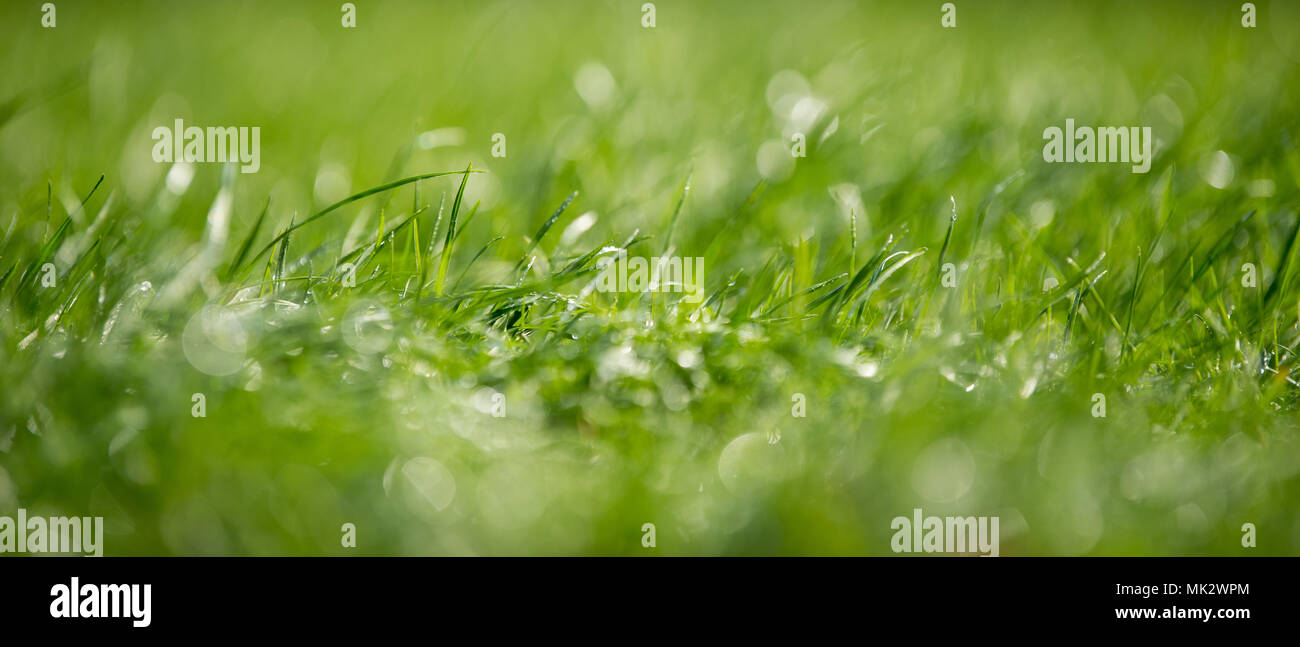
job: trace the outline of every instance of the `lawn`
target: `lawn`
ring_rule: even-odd
[[[1249,28],[1237,2],[955,2],[955,27],[944,27],[941,2],[792,2],[633,0],[355,3],[355,28],[334,2],[65,2],[48,28],[38,2],[0,6],[0,513],[104,517],[106,555],[891,555],[892,519],[914,515],[998,517],[1001,555],[1292,555],[1300,553],[1299,253],[1300,6],[1262,1]],[[1045,130],[1072,126],[1149,128],[1150,164],[1046,161]],[[221,133],[188,162],[184,127],[258,129],[257,165],[215,160]],[[159,160],[160,127],[175,142]]]

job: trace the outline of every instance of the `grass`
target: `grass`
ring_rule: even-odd
[[[641,29],[638,3],[363,6],[356,32],[314,5],[59,7],[60,27],[40,33],[2,9],[11,34],[0,64],[0,340],[0,511],[105,516],[108,554],[887,554],[895,515],[999,515],[1002,555],[1293,554],[1300,551],[1297,290],[1296,30],[1285,6],[1272,7],[1254,32],[1214,5],[961,6],[958,30],[942,30],[930,8],[836,3],[799,11],[779,4],[659,2],[657,27]],[[248,177],[216,164],[179,168],[149,160],[149,129],[180,115],[190,124],[263,126],[262,172]],[[1151,124],[1161,142],[1149,175],[1124,166],[1043,164],[1040,132],[1071,117],[1083,123]],[[600,264],[619,254],[703,256],[706,299],[694,304],[671,292],[607,293],[594,289]],[[759,151],[798,126],[808,131],[808,155],[784,171]],[[422,133],[455,127],[461,142],[422,148]],[[781,108],[785,91],[820,100],[820,110]],[[212,34],[178,42],[179,24],[213,23]],[[594,60],[616,80],[612,89],[578,72]],[[489,156],[493,133],[508,135],[509,156]],[[358,548],[340,546],[341,524],[357,525]],[[1241,547],[1242,523],[1258,526],[1258,548]],[[642,547],[642,524],[656,524],[657,547]],[[436,24],[444,38],[416,34],[419,24]],[[206,417],[193,417],[194,393],[203,393]]]

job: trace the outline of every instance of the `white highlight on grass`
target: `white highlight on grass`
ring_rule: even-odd
[[[795,162],[784,142],[780,140],[767,140],[760,147],[757,153],[756,160],[757,169],[760,175],[772,182],[780,182],[790,177],[794,170]]]
[[[630,344],[623,345],[606,350],[601,356],[596,368],[597,377],[602,381],[610,381],[624,377],[641,378],[647,376],[651,369],[651,365],[639,357]]]
[[[246,391],[253,392],[259,391],[263,383],[263,372],[260,363],[254,361],[248,362],[247,375],[247,380],[242,388]]]
[[[1225,189],[1232,181],[1235,175],[1235,170],[1231,159],[1226,152],[1219,150],[1204,156],[1199,160],[1198,168],[1201,178],[1208,184],[1218,189]]]
[[[858,364],[855,370],[856,374],[860,377],[868,379],[874,378],[878,374],[879,366],[875,361],[865,361]]]
[[[798,102],[811,94],[810,86],[801,74],[792,70],[783,70],[778,72],[770,79],[766,89],[766,100],[774,115],[784,120],[790,119]]]
[[[825,128],[818,139],[819,143],[823,143],[839,130],[839,117],[837,114]]]
[[[183,195],[188,188],[194,176],[194,166],[187,162],[175,162],[167,174],[165,181],[165,185],[168,191],[176,195]]]
[[[700,365],[702,357],[699,351],[693,348],[688,348],[677,352],[676,359],[677,364],[683,368],[689,369],[694,368]]]
[[[728,443],[719,456],[717,467],[720,479],[727,490],[735,495],[760,488],[779,479],[785,468],[785,456],[780,444],[769,443],[768,434],[761,432],[752,432],[737,437]]]
[[[470,403],[478,412],[488,415],[492,415],[497,405],[497,397],[503,395],[491,387],[484,387],[478,389],[471,397]]]
[[[433,458],[420,456],[408,460],[402,467],[402,474],[420,497],[437,511],[445,510],[453,501],[457,490],[454,476],[448,468]]]
[[[1276,190],[1276,186],[1273,180],[1269,179],[1259,179],[1250,182],[1246,188],[1248,194],[1252,197],[1270,197],[1274,195]]]
[[[1185,120],[1181,109],[1175,100],[1166,94],[1158,94],[1147,101],[1140,112],[1140,121],[1151,126],[1154,137],[1164,143],[1170,143],[1180,138],[1184,129]],[[1153,141],[1153,151],[1157,148]]]
[[[790,113],[790,120],[794,129],[799,132],[808,132],[827,109],[827,105],[823,101],[811,96],[803,96],[796,101]]]
[[[249,341],[249,336],[234,313],[228,309],[214,305],[204,307],[189,320],[182,334],[182,350],[187,360],[197,370],[210,376],[226,376],[237,372],[243,365]]]
[[[1019,397],[1026,399],[1030,397],[1035,391],[1038,384],[1038,376],[1029,376],[1024,382],[1019,392]]]
[[[591,108],[595,109],[603,107],[611,101],[616,93],[617,85],[610,71],[601,63],[592,61],[583,64],[574,75],[574,86],[582,100]]]
[[[420,133],[417,139],[417,144],[421,149],[429,150],[436,148],[462,145],[466,136],[464,129],[456,127],[445,127]]]
[[[313,189],[314,198],[318,204],[325,205],[333,204],[351,195],[351,179],[348,170],[339,163],[328,163],[321,166],[315,178]]]
[[[1059,506],[1052,508],[1043,525],[1052,528],[1053,532],[1047,536],[1055,551],[1064,556],[1082,555],[1093,549],[1101,537],[1105,525],[1101,507],[1094,496],[1084,488],[1078,488],[1061,497]]]
[[[212,272],[222,261],[223,251],[228,237],[233,201],[233,190],[229,184],[224,183],[208,211],[203,239],[198,248],[198,252],[185,265],[178,274],[163,287],[160,299],[161,303],[167,306],[176,305],[192,293],[195,286],[203,287],[210,294],[215,291],[215,281]]]
[[[866,210],[862,198],[860,188],[854,183],[840,183],[829,187],[828,192],[836,204],[840,215],[847,222],[852,214],[857,216],[859,225],[865,227],[867,219],[865,214]]]
[[[108,318],[104,322],[104,328],[98,341],[102,344],[106,344],[113,339],[113,330],[118,324],[124,313],[131,324],[135,324],[135,318],[139,317],[153,297],[153,285],[147,281],[137,283],[127,291],[108,314]]]
[[[913,489],[928,501],[943,503],[956,501],[968,493],[975,480],[976,468],[973,454],[963,441],[954,437],[950,437],[937,440],[927,447],[917,458],[913,465],[912,478]]]
[[[360,354],[374,354],[386,350],[391,343],[394,336],[392,319],[387,309],[375,302],[362,300],[351,305],[344,316],[340,329],[342,337],[345,343]]]
[[[584,233],[590,229],[597,221],[597,214],[593,211],[588,211],[579,216],[571,223],[566,227],[561,236],[561,240],[564,245],[571,245]]]
[[[1054,201],[1047,199],[1035,201],[1030,208],[1030,224],[1033,229],[1037,229],[1045,227],[1051,224],[1054,219],[1056,210]]]

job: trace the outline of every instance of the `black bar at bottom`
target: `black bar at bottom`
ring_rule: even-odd
[[[842,628],[864,636],[891,629],[946,633],[957,628],[1014,630],[1019,627],[1057,626],[1059,630],[1100,629],[1113,634],[1217,631],[1245,636],[1265,628],[1288,630],[1296,609],[1297,558],[837,558],[767,559],[569,558],[543,559],[327,558],[7,558],[0,562],[0,616],[5,626],[38,629],[45,637],[71,633],[203,636],[256,633],[270,627],[306,633],[406,629],[421,635],[455,626],[491,632],[572,632],[592,622],[635,622],[649,633],[700,626],[760,635],[775,625],[807,626],[821,632]]]

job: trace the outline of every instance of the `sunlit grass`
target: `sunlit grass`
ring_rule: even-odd
[[[1002,554],[1289,554],[1298,551],[1297,329],[1295,79],[1292,44],[1263,29],[1249,41],[1209,9],[1146,7],[1167,29],[1136,41],[1137,27],[1104,18],[1119,7],[964,11],[957,31],[939,32],[937,14],[830,3],[818,10],[662,3],[656,29],[641,31],[635,2],[598,6],[373,7],[352,34],[307,6],[230,5],[226,30],[180,51],[164,36],[123,44],[147,24],[182,20],[173,10],[116,13],[45,36],[85,35],[92,70],[56,56],[38,73],[1,92],[0,148],[5,156],[0,186],[0,508],[105,516],[111,554],[889,554],[890,520],[920,506],[928,514],[1000,516]],[[264,170],[249,178],[217,165],[153,165],[146,128],[184,109],[192,122],[262,125]],[[1163,142],[1148,175],[1124,165],[1043,165],[1042,128],[1092,116],[1117,124],[1152,123]],[[694,304],[676,292],[610,293],[595,289],[601,265],[620,255],[704,257],[704,300]],[[771,169],[759,151],[797,127],[808,130],[808,156]],[[434,19],[477,28],[445,29],[436,43],[394,38]],[[218,70],[195,56],[237,40],[251,44]],[[421,132],[461,127],[468,142],[421,149]],[[594,59],[618,84],[593,92],[575,71]],[[17,69],[23,47],[57,48],[19,33],[0,63]],[[557,33],[591,35],[579,52],[555,47]],[[239,65],[280,55],[294,73]],[[508,157],[488,154],[493,132],[509,135]],[[358,549],[340,546],[341,524],[357,525]],[[1245,522],[1259,526],[1259,548],[1240,546]],[[642,547],[643,524],[656,524],[657,547]],[[438,52],[438,79],[424,77],[429,53]],[[1210,163],[1227,150],[1232,179]],[[1195,32],[1204,46],[1169,48]],[[786,110],[785,95],[818,100]],[[105,84],[120,76],[131,99]],[[63,153],[62,136],[87,144]]]

